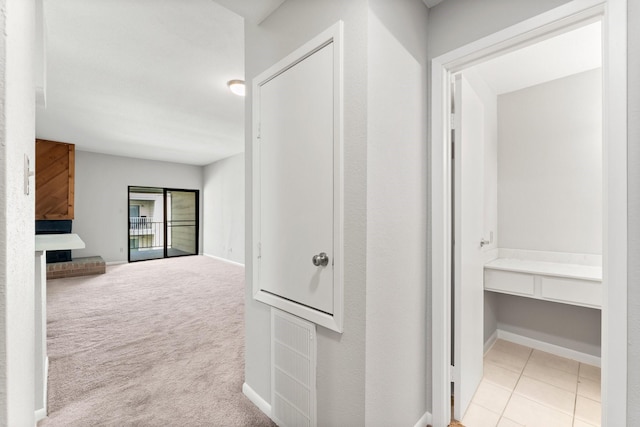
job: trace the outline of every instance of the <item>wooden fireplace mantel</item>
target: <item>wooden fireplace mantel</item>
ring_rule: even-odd
[[[35,213],[35,220],[41,220],[46,219],[50,220],[73,219],[74,215],[75,144],[36,139],[36,168],[35,184],[36,189],[35,196],[36,200]]]

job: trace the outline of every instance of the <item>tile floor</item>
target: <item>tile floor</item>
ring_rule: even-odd
[[[600,368],[589,365],[502,340],[498,340],[484,358],[484,376],[462,421],[464,427],[517,427],[521,426],[534,427],[599,427],[601,415]]]

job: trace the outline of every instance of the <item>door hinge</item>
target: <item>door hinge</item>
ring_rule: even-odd
[[[451,158],[454,159],[455,159],[455,132],[452,128],[451,135]]]
[[[455,114],[453,111],[450,116],[451,123],[450,121],[451,134],[450,136],[451,138],[451,158],[455,160]],[[452,104],[452,110],[453,108],[453,102]]]
[[[258,243],[258,245],[257,250],[258,254],[257,258],[260,259],[261,257],[261,243]]]
[[[450,382],[457,382],[458,380],[457,370],[455,366],[451,364],[450,369]]]
[[[257,138],[257,139],[261,139],[261,121],[259,124],[258,122]]]

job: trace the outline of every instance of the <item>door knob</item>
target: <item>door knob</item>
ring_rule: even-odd
[[[480,247],[483,247],[492,243],[493,243],[493,231],[490,231],[490,236],[489,240],[484,239],[484,237],[481,237],[480,243]]]
[[[323,252],[321,252],[321,253],[312,257],[312,261],[315,266],[327,266],[329,261],[329,258],[327,254]]]

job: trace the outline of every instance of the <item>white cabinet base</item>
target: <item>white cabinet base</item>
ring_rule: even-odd
[[[558,302],[596,308],[601,308],[602,302],[602,284],[601,282],[552,277],[546,276],[540,276],[541,286],[541,298]]]
[[[535,293],[535,276],[531,274],[485,269],[484,276],[484,286],[485,290],[488,290],[524,296],[534,297]]]
[[[602,290],[601,269],[590,265],[584,265],[515,259],[498,258],[484,265],[484,286],[485,290],[574,305],[600,309],[602,305]]]

